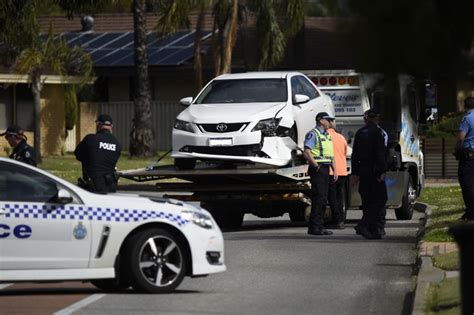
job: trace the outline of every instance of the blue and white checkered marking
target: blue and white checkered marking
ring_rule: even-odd
[[[189,221],[178,215],[161,211],[149,210],[127,209],[104,207],[88,207],[81,205],[62,205],[58,206],[49,204],[45,204],[41,206],[21,203],[15,203],[13,204],[5,204],[4,208],[6,211],[6,218],[22,218],[39,219],[62,220],[73,220],[77,219],[82,220],[113,222],[135,222],[158,218],[168,220],[180,226],[186,225]]]

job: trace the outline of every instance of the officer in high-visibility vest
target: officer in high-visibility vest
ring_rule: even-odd
[[[327,200],[329,181],[329,174],[330,168],[334,168],[334,151],[331,137],[327,131],[330,126],[330,121],[335,119],[326,112],[319,112],[316,117],[316,127],[306,134],[304,146],[304,156],[309,165],[308,169],[311,185],[311,200],[312,198],[311,213],[309,223],[308,234],[315,235],[331,235],[332,232],[324,228],[324,210]],[[337,174],[335,171],[333,176],[337,179]]]

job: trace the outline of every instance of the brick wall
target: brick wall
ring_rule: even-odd
[[[95,121],[99,113],[99,103],[79,103],[79,112],[77,120],[76,129],[76,143],[78,143],[88,134],[96,132],[96,126]]]
[[[42,156],[57,155],[61,155],[64,150],[65,126],[64,92],[61,85],[45,85],[42,92],[41,105],[41,148]]]

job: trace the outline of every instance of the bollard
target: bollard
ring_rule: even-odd
[[[474,222],[467,223],[453,226],[448,230],[454,237],[459,246],[460,253],[460,275],[461,297],[461,304],[462,314],[466,315],[467,314],[471,315],[474,314],[474,301],[473,297],[474,287]]]

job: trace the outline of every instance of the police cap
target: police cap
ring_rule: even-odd
[[[112,117],[110,115],[106,114],[100,114],[97,118],[96,123],[97,123],[105,125],[111,125],[113,122]]]
[[[10,135],[14,135],[23,136],[23,132],[22,128],[16,125],[12,125],[8,127],[5,132],[1,133],[0,136]]]
[[[319,112],[316,116],[315,120],[318,121],[321,119],[331,120],[335,120],[335,118],[331,116],[326,112]]]
[[[380,113],[375,109],[370,109],[365,112],[365,115],[370,118],[375,118],[380,116]]]

